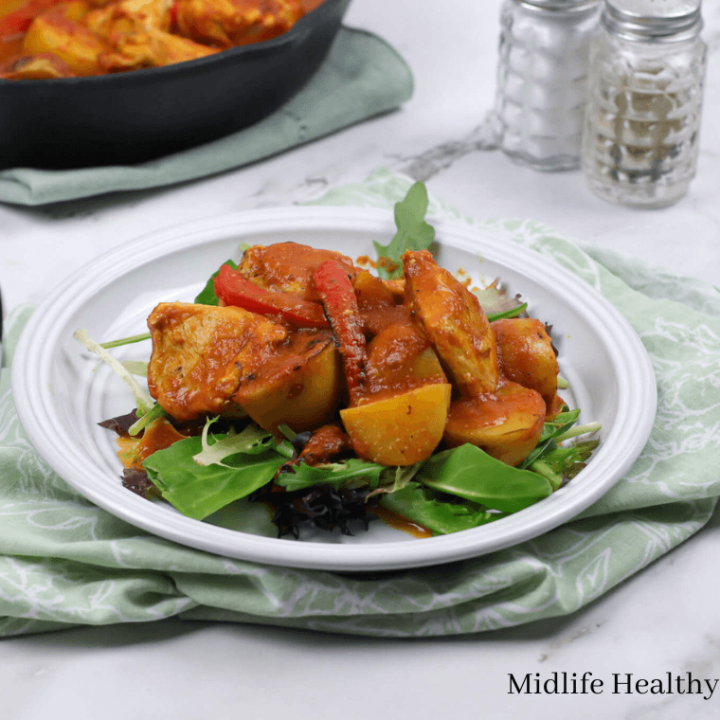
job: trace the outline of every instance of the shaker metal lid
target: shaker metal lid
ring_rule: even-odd
[[[698,34],[702,28],[701,7],[701,0],[606,0],[602,20],[607,29],[616,34],[643,40],[654,40],[665,41],[687,39]]]
[[[562,10],[566,11],[583,10],[591,6],[595,6],[599,4],[601,0],[515,0],[523,5],[550,10]]]

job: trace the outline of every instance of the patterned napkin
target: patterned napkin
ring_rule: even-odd
[[[397,51],[376,35],[364,31],[342,27],[321,67],[301,91],[276,112],[256,124],[220,139],[182,152],[137,165],[58,170],[19,168],[0,171],[0,202],[24,205],[40,205],[122,191],[159,187],[204,177],[254,162],[306,143],[377,115],[397,108],[413,95],[413,78],[411,70]]]
[[[169,617],[265,624],[374,636],[430,636],[479,632],[571,613],[603,594],[694,534],[709,520],[720,494],[720,294],[716,289],[602,248],[565,239],[537,222],[514,220],[478,222],[462,217],[437,199],[430,200],[432,215],[463,221],[541,252],[585,279],[614,303],[633,325],[651,355],[658,382],[659,408],[650,441],[625,478],[581,517],[534,540],[483,557],[422,569],[355,575],[271,567],[210,555],[149,535],[93,506],[55,475],[31,448],[14,411],[8,368],[20,330],[31,310],[18,308],[10,317],[0,388],[0,635],[15,635],[89,624],[147,622]],[[383,170],[373,174],[364,184],[341,187],[327,194],[319,204],[389,207],[404,196],[411,181]]]

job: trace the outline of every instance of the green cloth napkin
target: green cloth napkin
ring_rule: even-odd
[[[576,519],[534,540],[486,556],[440,566],[363,575],[270,567],[206,554],[150,535],[93,506],[50,470],[30,446],[14,411],[7,366],[0,379],[0,635],[14,635],[91,624],[147,622],[169,617],[265,624],[374,636],[430,636],[480,632],[571,613],[613,588],[698,531],[710,518],[720,494],[720,362],[720,293],[711,287],[593,245],[567,240],[538,222],[516,220],[474,222],[433,197],[430,210],[434,216],[459,220],[530,247],[562,264],[598,289],[628,318],[649,351],[657,375],[659,407],[650,441],[628,473],[607,495]],[[411,180],[383,170],[373,173],[365,183],[332,189],[319,203],[389,208],[405,195]],[[9,318],[5,360],[9,366],[17,336],[31,310],[18,308]]]
[[[320,69],[302,90],[279,110],[259,123],[218,140],[143,164],[54,171],[28,168],[18,168],[0,171],[0,202],[24,205],[39,205],[114,192],[158,187],[204,177],[254,162],[316,139],[377,115],[397,108],[412,97],[414,77],[404,59],[382,39],[368,32],[342,27]]]

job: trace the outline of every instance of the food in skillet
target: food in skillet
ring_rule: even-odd
[[[300,0],[42,0],[4,0],[0,5],[0,78],[20,80],[99,75],[168,65],[207,56],[229,48],[268,40],[288,31],[305,12]]]
[[[138,410],[104,424],[118,431],[125,485],[145,496],[160,495],[189,517],[202,519],[241,498],[269,506],[280,534],[297,534],[304,523],[351,533],[351,525],[378,515],[394,524],[411,523],[422,534],[442,534],[475,527],[525,508],[550,494],[580,470],[598,442],[587,441],[563,447],[562,440],[598,429],[596,425],[576,427],[579,411],[570,411],[558,395],[558,363],[546,326],[524,314],[525,305],[504,297],[492,286],[483,297],[496,296],[497,308],[484,310],[476,294],[435,261],[428,250],[435,233],[424,220],[428,195],[419,182],[395,208],[399,231],[387,247],[376,245],[380,256],[377,276],[340,253],[292,243],[247,247],[238,265],[225,263],[193,303],[163,302],[148,317],[152,352],[147,368],[149,397],[127,370],[80,331],[75,335],[119,370],[134,390]]]

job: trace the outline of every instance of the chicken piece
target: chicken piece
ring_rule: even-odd
[[[104,39],[87,28],[77,19],[73,19],[74,13],[70,11],[75,4],[70,2],[69,6],[61,6],[48,10],[33,21],[23,41],[23,54],[36,55],[50,53],[61,59],[76,76],[87,76],[101,74],[103,70],[100,60],[100,56],[111,49]]]
[[[89,12],[84,19],[84,23],[88,29],[109,40],[112,33],[123,33],[134,32],[151,27],[166,32],[170,32],[172,0],[123,0]]]
[[[266,363],[274,348],[287,339],[287,329],[261,316],[236,307],[218,307],[174,302],[158,304],[147,320],[152,337],[153,349],[148,370],[148,384],[150,393],[169,415],[181,421],[190,420],[204,413],[220,413],[226,408],[243,380],[252,377]]]
[[[217,48],[210,48],[187,39],[170,33],[172,0],[124,0],[89,12],[84,21],[86,26],[109,43],[111,49],[100,56],[100,62],[105,71],[112,72],[163,66],[207,56],[218,52]]]
[[[354,275],[355,269],[351,260],[339,252],[316,248],[291,242],[286,242],[265,246],[253,246],[246,250],[237,269],[240,273],[255,284],[268,290],[295,293],[307,300],[318,301],[319,296],[315,288],[313,277],[315,270],[325,262],[332,260],[336,261],[347,267],[348,274]]]
[[[451,404],[444,433],[444,441],[450,447],[456,447],[466,443],[476,445],[493,457],[509,465],[516,466],[531,452],[538,442],[546,416],[545,402],[538,392],[501,378],[495,392],[477,396],[460,398]]]
[[[303,9],[300,0],[178,0],[176,20],[180,33],[184,36],[200,42],[209,43],[221,48],[226,48],[254,43],[270,39],[288,31],[303,14]]]
[[[558,365],[552,343],[544,325],[541,321],[531,318],[500,319],[491,324],[496,338],[500,365],[503,376],[523,386],[537,391],[544,399],[548,413],[554,410],[557,391]]]
[[[284,343],[275,345],[265,358],[264,362],[256,367],[251,374],[244,374],[232,399],[261,427],[280,436],[279,425],[286,424],[296,433],[317,428],[331,419],[339,403],[342,375],[332,333],[325,330],[300,330],[289,335]]]
[[[85,19],[86,26],[107,41],[112,50],[102,54],[99,60],[105,71],[112,72],[163,66],[204,57],[218,52],[217,48],[211,48],[170,33],[172,0],[124,0],[90,12]]]
[[[499,377],[495,336],[477,298],[446,270],[438,266],[429,251],[406,251],[403,257],[406,303],[414,314],[415,319],[429,339],[454,384],[463,396],[473,397],[483,393],[493,392],[497,386]]]
[[[0,78],[17,80],[32,79],[48,79],[66,77],[70,77],[74,75],[65,61],[49,53],[42,53],[34,55],[27,55],[13,58],[0,65]]]
[[[144,68],[165,66],[209,56],[220,51],[204,46],[182,37],[167,33],[152,27],[149,27],[126,32],[112,31],[109,39],[115,50],[100,55],[100,63],[107,72],[125,71]]]

